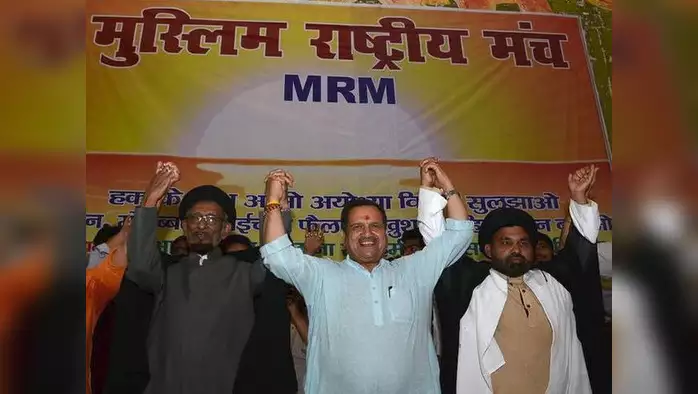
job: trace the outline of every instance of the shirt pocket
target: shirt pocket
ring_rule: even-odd
[[[411,323],[415,318],[415,307],[411,293],[407,289],[392,287],[389,292],[388,305],[391,317],[393,322]]]

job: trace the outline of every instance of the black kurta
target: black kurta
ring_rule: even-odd
[[[243,353],[242,359],[239,366],[233,394],[295,394],[297,390],[297,382],[291,349],[290,326],[291,322],[285,299],[291,287],[268,270],[264,281],[254,300],[255,323]],[[261,260],[260,248],[255,248],[244,251],[231,253],[241,260],[252,262]],[[291,233],[292,217],[290,211],[282,211],[282,218],[287,234]],[[263,225],[264,219],[263,214],[260,220],[260,234],[263,234]]]
[[[228,394],[232,393],[241,356],[254,322],[253,295],[264,279],[266,272],[260,262],[252,264],[240,261],[231,256],[223,255],[219,248],[215,248],[205,257],[193,253],[163,271],[160,253],[156,241],[156,234],[158,213],[156,208],[136,208],[128,243],[129,266],[125,275],[142,288],[155,294],[156,299],[148,341],[148,351],[150,378],[145,394]]]
[[[610,356],[610,345],[602,340],[604,312],[596,245],[589,242],[573,226],[570,231],[566,247],[553,261],[536,265],[536,267],[552,275],[570,292],[574,306],[578,337],[582,345],[593,392],[598,393],[610,392],[610,369],[606,372],[604,359]],[[474,290],[489,274],[490,264],[483,262],[477,262],[464,255],[460,260],[445,270],[435,288],[434,292],[441,332],[441,345],[442,349],[440,371],[442,394],[456,394],[456,384],[459,341],[460,320],[468,308]]]

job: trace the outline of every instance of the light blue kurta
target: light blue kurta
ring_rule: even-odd
[[[298,288],[308,305],[310,322],[305,393],[310,394],[440,394],[439,370],[431,333],[433,289],[444,269],[454,262],[466,251],[473,237],[473,221],[447,219],[444,233],[432,241],[423,251],[390,262],[384,259],[370,272],[349,258],[339,264],[330,260],[308,256],[292,246],[286,234],[261,248],[264,263],[275,275]]]

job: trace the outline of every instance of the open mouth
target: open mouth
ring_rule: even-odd
[[[370,247],[375,245],[376,243],[376,241],[374,240],[363,240],[359,242],[359,245],[362,247]]]
[[[201,232],[197,232],[193,235],[195,235],[197,239],[201,241],[201,240],[205,240],[209,238],[209,234],[207,233]]]

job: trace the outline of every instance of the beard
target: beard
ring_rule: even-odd
[[[532,268],[533,262],[526,260],[522,255],[518,254],[511,254],[503,260],[496,259],[492,259],[491,264],[493,269],[494,269],[508,277],[512,278],[516,278],[522,276]],[[513,261],[518,258],[524,260],[520,262]]]
[[[212,251],[216,245],[214,245],[214,240],[213,234],[205,231],[195,231],[194,233],[187,237],[189,242],[189,250],[200,255],[205,255]]]
[[[208,254],[212,249],[213,251],[214,245],[211,243],[197,243],[193,244],[190,244],[189,247],[190,251],[196,253],[200,255],[204,255]]]

